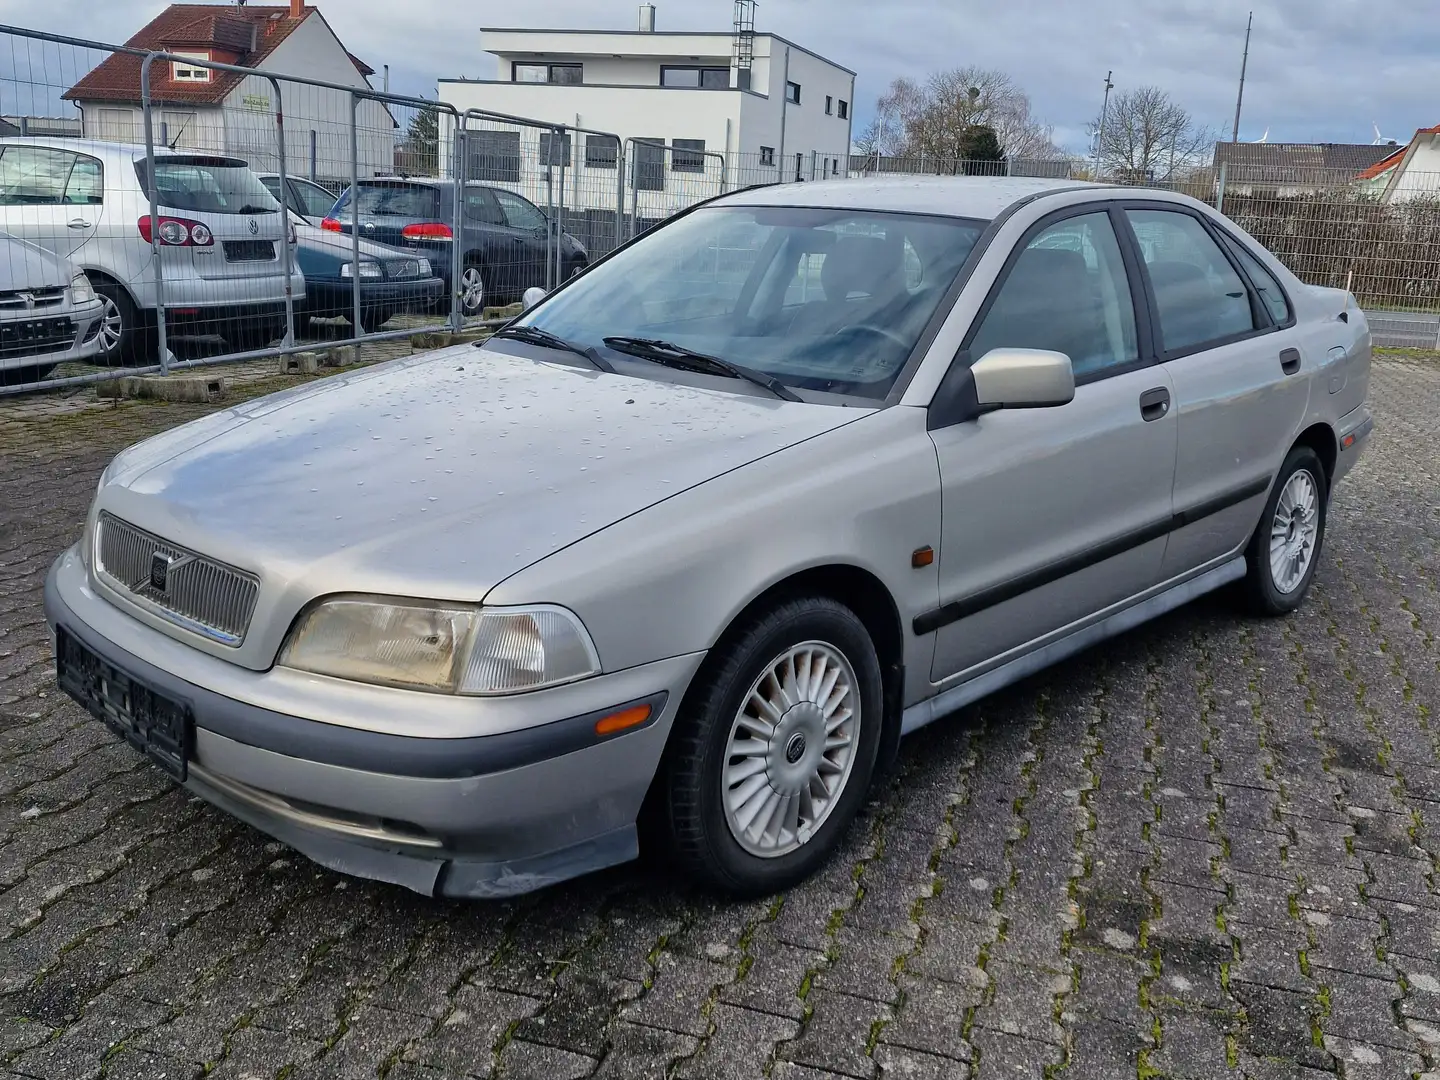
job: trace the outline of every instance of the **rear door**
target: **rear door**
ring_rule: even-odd
[[[1166,577],[1183,574],[1235,551],[1247,541],[1259,517],[1272,480],[1297,433],[1307,409],[1310,391],[1307,371],[1324,359],[1310,354],[1284,293],[1273,279],[1258,290],[1233,250],[1228,250],[1214,224],[1200,211],[1170,203],[1127,203],[1124,216],[1135,237],[1145,271],[1146,291],[1154,313],[1155,347],[1174,386],[1179,441],[1174,494],[1178,526],[1169,539],[1164,562]]]
[[[103,206],[103,165],[95,158],[65,150],[13,143],[0,150],[0,228],[68,259],[94,237]]]
[[[1149,589],[1159,581],[1166,536],[1171,524],[1176,437],[1169,378],[1146,348],[1149,327],[1132,250],[1120,244],[1118,215],[1103,204],[1088,203],[1045,217],[1024,237],[981,310],[956,364],[977,361],[992,349],[1008,347],[1056,350],[1070,355],[1077,385],[1074,401],[1057,408],[999,411],[931,432],[941,470],[943,511],[939,610],[917,619],[917,633],[936,632],[933,681],[975,674],[1035,641]]]
[[[528,276],[528,256],[524,247],[524,237],[509,225],[493,190],[481,184],[465,184],[463,213],[465,237],[464,260],[471,260],[477,257],[484,268],[486,288],[493,295],[515,295],[526,287],[519,284]]]
[[[521,253],[516,265],[520,278],[517,284],[517,293],[534,286],[547,287],[551,277],[549,264],[551,251],[549,222],[543,213],[529,201],[511,192],[498,188],[492,190]]]

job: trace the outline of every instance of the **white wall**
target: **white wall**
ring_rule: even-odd
[[[176,106],[155,111],[153,119],[153,136],[157,147],[168,141],[179,149],[226,153],[224,120],[220,109]],[[90,102],[79,103],[85,138],[97,140],[142,145],[145,140],[143,113],[139,106]]]
[[[801,85],[801,103],[784,105],[784,147],[778,144],[779,129],[765,132],[778,141],[757,143],[746,130],[744,153],[758,153],[760,145],[774,146],[785,161],[785,178],[794,180],[796,154],[802,154],[803,175],[809,179],[812,156],[844,159],[849,149],[850,121],[839,118],[839,101],[846,101],[853,117],[854,77],[804,51],[774,39],[767,39],[773,51],[768,68],[767,92],[778,109],[785,100],[786,81]],[[832,98],[832,114],[825,114],[826,95]],[[825,175],[817,165],[817,180]],[[786,74],[788,49],[788,79]]]
[[[1440,135],[1423,136],[1414,151],[1389,196],[1393,202],[1440,198]]]

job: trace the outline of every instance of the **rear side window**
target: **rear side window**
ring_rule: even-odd
[[[509,226],[516,229],[535,231],[543,230],[546,225],[546,218],[535,206],[522,198],[502,189],[496,189],[493,194],[498,201]]]
[[[0,205],[11,206],[46,205],[96,205],[102,201],[102,175],[100,163],[95,159],[81,156],[71,152],[31,146],[8,146],[0,156]]]
[[[158,159],[155,164],[155,195],[159,205],[172,210],[220,214],[259,214],[280,212],[280,203],[245,163],[236,159],[193,156]],[[137,176],[146,195],[150,194],[146,161],[135,162]]]
[[[498,205],[488,189],[482,187],[466,186],[464,197],[464,211],[467,219],[484,224],[506,226],[506,221]]]
[[[372,216],[390,216],[429,220],[440,220],[439,189],[426,185],[373,183],[360,185],[357,205],[360,214]],[[348,208],[350,195],[347,191],[336,209]]]
[[[1249,277],[1276,326],[1283,326],[1289,322],[1291,315],[1290,306],[1283,290],[1273,275],[1241,244],[1228,236],[1224,236],[1226,245]]]
[[[1257,329],[1247,287],[1201,222],[1188,214],[1170,211],[1135,209],[1126,211],[1140,244],[1155,296],[1163,344],[1166,352],[1191,350]]]

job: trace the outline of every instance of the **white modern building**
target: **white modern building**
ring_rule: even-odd
[[[538,129],[477,116],[466,121],[469,178],[507,184],[543,204],[553,200],[564,167],[564,205],[575,209],[614,208],[621,181],[641,217],[662,216],[700,197],[742,184],[830,177],[849,164],[856,73],[780,36],[753,31],[753,3],[737,3],[736,26],[726,33],[658,32],[654,6],[642,6],[636,31],[482,29],[482,48],[497,59],[498,70],[494,79],[446,79],[439,82],[439,98],[462,113],[473,109],[610,134],[625,142],[626,177],[617,176],[615,142],[600,134],[575,136],[580,146],[561,146]]]

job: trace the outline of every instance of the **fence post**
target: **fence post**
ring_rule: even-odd
[[[617,210],[615,240],[615,248],[619,247],[625,242],[624,231],[625,203],[625,162],[624,145],[617,135],[616,142],[617,159],[616,163],[617,181]]]
[[[276,128],[278,140],[278,172],[281,195],[282,237],[281,241],[285,254],[284,262],[285,272],[284,296],[286,328],[282,344],[285,349],[295,345],[295,318],[293,284],[295,253],[291,241],[291,226],[288,202],[287,154],[283,96],[279,80],[272,75],[267,78],[275,92],[276,114]],[[358,279],[358,264],[354,269]]]
[[[1226,193],[1228,162],[1222,162],[1219,173],[1216,207],[1218,213],[1223,213],[1225,193]]]
[[[566,150],[567,128],[557,127],[552,136],[552,148],[558,140],[560,161],[560,170],[556,204],[553,235],[551,239],[552,257],[554,267],[553,288],[559,288],[563,283],[564,267],[561,248],[565,210]]]
[[[354,347],[354,358],[357,363],[361,360],[361,347],[358,341],[364,334],[362,323],[360,229],[359,184],[358,99],[353,90],[349,93],[350,109],[350,206],[352,222],[351,235],[352,260],[351,267],[352,291],[352,335],[358,340]]]
[[[318,134],[316,128],[310,128],[309,147],[309,178],[312,182],[316,182],[318,178]]]
[[[151,66],[158,54],[152,52],[142,60],[141,81],[142,111],[145,140],[151,237],[152,259],[156,305],[158,358],[162,377],[169,374],[169,355],[163,287],[163,271],[161,267],[158,202],[158,179],[156,175],[153,108],[151,93]]]
[[[452,232],[453,236],[449,257],[451,261],[451,300],[448,322],[452,332],[459,332],[463,326],[463,312],[460,298],[463,294],[463,256],[464,198],[468,180],[468,149],[467,144],[468,118],[454,117],[454,131],[452,150],[452,166],[454,173],[454,188]],[[483,304],[479,314],[483,317]]]
[[[638,145],[633,138],[627,142],[633,150],[630,156],[631,202],[630,236],[632,240],[638,233]]]

